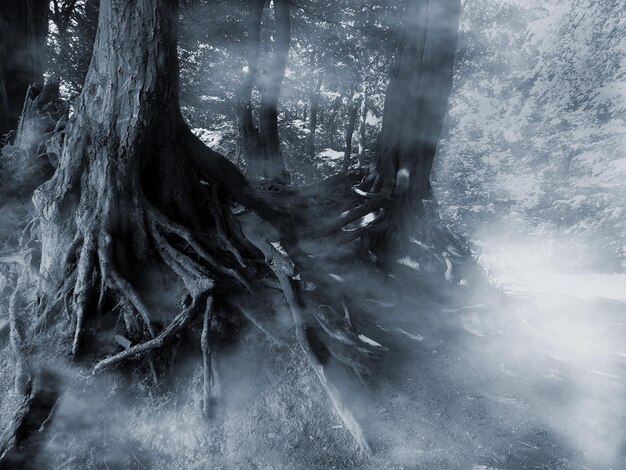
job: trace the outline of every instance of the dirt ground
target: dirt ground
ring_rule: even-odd
[[[617,469],[626,467],[624,439],[624,352],[619,349],[626,325],[623,320],[624,304],[615,300],[562,298],[539,295],[494,296],[498,301],[444,308],[409,290],[383,302],[364,291],[364,301],[375,302],[377,327],[367,329],[367,335],[387,348],[372,363],[372,373],[363,384],[338,368],[330,366],[331,377],[348,396],[375,453],[370,459],[361,453],[332,410],[315,377],[296,350],[271,347],[260,334],[250,329],[238,344],[226,347],[219,353],[220,394],[213,419],[206,423],[200,416],[200,370],[193,361],[181,365],[173,386],[163,393],[153,392],[149,382],[133,384],[109,373],[95,376],[72,367],[59,372],[71,385],[63,397],[49,431],[46,444],[34,467],[45,469],[121,468],[310,469]],[[10,369],[4,354],[2,419],[6,419],[11,410]]]

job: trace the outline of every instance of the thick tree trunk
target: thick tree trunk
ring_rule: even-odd
[[[285,166],[280,146],[280,141],[278,129],[278,103],[287,65],[291,38],[291,24],[289,0],[276,0],[273,2],[274,8],[274,46],[272,62],[267,66],[265,76],[263,77],[261,103],[259,119],[259,127],[263,142],[264,150],[260,166],[259,176],[274,181],[285,184],[289,182],[290,178]]]
[[[291,216],[254,190],[233,164],[201,143],[190,131],[181,116],[179,104],[177,42],[178,9],[176,0],[102,0],[94,54],[83,89],[69,126],[56,174],[32,196],[37,210],[41,245],[40,274],[44,284],[55,287],[53,293],[41,292],[45,310],[37,323],[46,323],[46,312],[63,310],[71,321],[70,332],[60,321],[54,324],[59,334],[68,338],[73,354],[99,343],[82,341],[86,335],[101,328],[95,320],[101,315],[117,315],[117,328],[105,336],[118,336],[122,350],[99,361],[94,368],[95,372],[133,358],[142,359],[157,380],[164,365],[153,360],[155,350],[167,355],[166,348],[184,330],[195,336],[202,353],[204,410],[207,414],[213,388],[211,330],[213,322],[245,316],[275,341],[286,327],[295,332],[295,339],[345,424],[364,451],[370,450],[361,430],[324,370],[326,361],[331,356],[360,374],[364,369],[358,358],[369,349],[352,325],[341,321],[340,312],[351,302],[335,290],[329,276],[322,276],[310,258],[299,249]],[[272,318],[260,298],[274,299],[279,288],[291,311],[292,323],[285,326],[285,318]],[[254,212],[248,225],[233,216],[230,198]],[[155,293],[153,281],[170,288],[171,296]],[[302,286],[303,281],[315,284],[315,299],[309,297]],[[202,316],[201,335],[193,330]],[[263,231],[274,233],[270,244]],[[315,347],[325,350],[323,361]],[[214,314],[214,298],[220,307]]]
[[[180,114],[178,96],[177,24],[175,3],[167,0],[140,0],[129,6],[126,0],[104,0],[101,5],[98,32],[91,66],[67,134],[58,169],[53,178],[36,192],[34,200],[41,215],[42,252],[41,269],[54,282],[62,283],[68,260],[75,259],[78,267],[74,298],[77,318],[73,350],[77,353],[83,333],[85,312],[91,301],[91,292],[96,290],[93,272],[98,272],[102,283],[124,284],[121,278],[132,281],[138,273],[137,266],[149,262],[153,254],[146,215],[147,202],[176,221],[198,229],[196,201],[202,201],[200,183],[193,184],[188,167],[180,162],[187,130]]]
[[[342,171],[346,174],[349,170],[351,160],[353,135],[358,112],[358,107],[356,103],[352,103],[350,109],[347,128],[346,130],[345,143],[344,155]]]
[[[30,84],[37,83],[41,85],[43,81],[43,75],[45,48],[45,38],[47,33],[48,5],[47,0],[22,0],[18,1],[0,1],[0,137],[14,129],[21,113],[27,89]]]
[[[383,124],[374,165],[376,177],[370,191],[381,192],[392,199],[386,214],[388,227],[379,239],[380,245],[387,246],[399,239],[407,239],[415,228],[416,217],[423,212],[423,200],[432,199],[430,175],[445,114],[452,83],[454,61],[457,43],[460,0],[412,0],[407,13],[397,63],[389,84],[384,107]]]

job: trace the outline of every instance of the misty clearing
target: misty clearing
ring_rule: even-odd
[[[262,0],[25,0],[0,3],[0,469],[172,468],[269,469],[617,469],[626,467],[626,206],[626,62],[626,6],[619,1],[423,0],[360,1]]]

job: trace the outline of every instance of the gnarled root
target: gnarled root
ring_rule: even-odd
[[[282,293],[291,313],[291,323],[297,343],[315,372],[338,414],[362,450],[369,454],[371,450],[359,425],[338,391],[326,375],[324,355],[331,356],[352,369],[358,377],[367,372],[363,359],[371,353],[371,345],[361,340],[347,317],[338,314],[347,300],[334,292],[330,284],[314,274],[316,269],[298,247],[292,218],[275,200],[261,195],[252,189],[234,166],[190,137],[184,147],[191,154],[184,172],[200,201],[190,201],[191,209],[169,205],[166,211],[160,202],[151,202],[139,186],[131,186],[129,192],[112,204],[128,203],[130,207],[122,208],[133,217],[111,212],[111,202],[105,199],[97,202],[95,209],[81,211],[75,220],[77,236],[65,263],[66,281],[56,294],[49,297],[49,310],[55,310],[63,302],[74,323],[72,351],[76,355],[80,351],[93,308],[99,314],[112,302],[122,306],[119,325],[125,325],[126,333],[117,336],[122,351],[100,360],[92,370],[96,372],[132,359],[147,358],[154,377],[159,377],[153,358],[157,351],[175,343],[184,330],[198,324],[202,325],[199,344],[203,368],[202,411],[205,416],[211,416],[211,404],[217,394],[211,333],[216,305],[230,313],[241,313],[276,343],[284,343],[285,335],[278,322],[259,312],[267,308],[262,295]],[[177,285],[183,285],[186,292],[182,310],[161,328],[151,310],[154,306],[145,295],[134,262],[155,266]],[[281,241],[273,242],[242,225],[230,209],[232,198],[261,217],[255,224],[269,222],[274,228],[269,231]],[[135,245],[146,251],[135,259],[127,260],[132,248],[126,238],[133,238]],[[316,302],[306,296],[303,287],[306,279],[316,286]],[[285,248],[286,252],[274,247],[277,243]],[[326,351],[320,356],[319,347]]]

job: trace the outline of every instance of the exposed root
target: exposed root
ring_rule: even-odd
[[[92,290],[92,275],[95,265],[95,258],[96,252],[95,243],[92,237],[88,235],[83,242],[83,244],[78,262],[76,280],[73,297],[73,310],[76,316],[74,340],[73,339],[72,354],[77,354],[84,327],[85,316],[85,312],[88,300]]]
[[[198,304],[205,302],[212,302],[212,298],[207,295],[205,298],[194,298],[191,304],[175,317],[159,335],[150,340],[131,347],[115,355],[100,361],[96,365],[93,370],[95,372],[126,360],[162,347],[174,339],[193,318],[200,308]]]
[[[183,239],[194,251],[201,259],[209,265],[211,269],[215,270],[234,279],[247,289],[250,293],[254,292],[248,281],[241,276],[236,270],[224,266],[220,263],[204,248],[191,231],[180,225],[172,221],[152,207],[150,207],[148,214],[154,224],[162,228],[167,230]]]
[[[203,320],[203,324],[201,336],[201,346],[203,361],[203,398],[202,411],[204,416],[208,418],[211,414],[211,402],[215,392],[214,387],[212,360],[212,354],[210,340],[210,332],[213,315],[213,301],[210,297],[206,303]]]
[[[349,408],[345,403],[342,396],[335,386],[328,379],[324,367],[314,350],[307,332],[307,325],[304,319],[300,302],[293,286],[293,281],[286,272],[285,263],[275,263],[267,261],[269,265],[279,282],[291,312],[295,328],[296,339],[307,360],[313,369],[330,399],[334,408],[348,430],[364,453],[372,456],[372,451],[359,424]],[[257,239],[256,244],[268,260],[277,259],[284,259],[283,255],[271,245]]]
[[[320,238],[328,236],[340,230],[348,224],[365,216],[370,213],[381,209],[387,199],[384,195],[379,195],[379,197],[366,200],[364,203],[352,209],[341,214],[336,220],[325,226],[307,231],[300,235],[304,238]]]
[[[206,158],[189,157],[190,178],[197,177],[199,204],[184,209],[174,206],[163,212],[158,203],[152,204],[138,187],[132,186],[118,204],[133,203],[133,220],[121,220],[118,213],[106,220],[111,203],[105,197],[96,203],[99,213],[74,220],[77,235],[64,266],[65,282],[49,299],[41,324],[63,302],[74,323],[72,353],[78,354],[85,334],[90,311],[95,310],[99,317],[112,301],[120,307],[118,343],[125,349],[99,361],[93,368],[94,373],[132,359],[146,358],[155,384],[159,379],[155,359],[157,351],[178,340],[202,312],[200,347],[202,358],[202,414],[208,418],[217,389],[211,329],[215,321],[215,304],[235,314],[240,313],[267,335],[274,344],[284,344],[286,324],[316,374],[340,418],[363,451],[371,455],[371,450],[360,426],[325,370],[326,358],[331,356],[354,371],[357,378],[368,371],[361,360],[370,354],[370,346],[362,341],[351,323],[349,315],[340,315],[336,309],[346,308],[344,297],[334,292],[331,278],[326,279],[298,247],[292,218],[273,198],[262,196],[247,183],[236,166],[189,138],[185,149],[201,152]],[[167,271],[166,280],[186,289],[182,310],[161,330],[151,303],[139,284],[135,284],[132,267],[125,264],[128,257],[124,237],[138,232],[139,245],[146,250],[128,264],[142,260],[156,261],[157,269]],[[271,242],[265,237],[247,233],[229,209],[231,197],[272,225],[280,241]],[[291,315],[277,320],[264,315],[264,310],[271,310],[261,299],[267,287],[283,295]],[[379,198],[369,200],[357,209],[342,216],[340,227],[376,209],[383,201]],[[304,283],[299,280],[300,273],[313,280],[317,302],[301,297]],[[198,224],[183,224],[179,219],[186,219],[197,216]],[[200,213],[207,200],[212,217]],[[323,227],[316,235],[329,234],[329,227]],[[221,296],[234,291],[244,295]]]
[[[14,469],[32,469],[32,458],[41,448],[45,440],[43,439],[47,424],[54,412],[55,407],[60,397],[60,388],[56,377],[52,373],[41,371],[35,375],[30,383],[30,390],[26,390],[23,395],[23,399],[13,419],[4,431],[0,439],[0,468]]]

